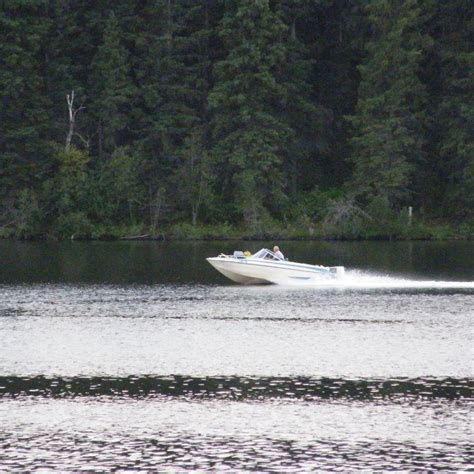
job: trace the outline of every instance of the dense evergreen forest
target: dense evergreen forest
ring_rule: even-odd
[[[251,236],[360,238],[388,236],[398,238],[469,236],[474,234],[474,27],[473,0],[67,0],[0,0],[0,237],[106,238],[132,236],[207,237]]]

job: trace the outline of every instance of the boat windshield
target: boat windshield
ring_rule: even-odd
[[[265,259],[278,260],[282,260],[276,256],[273,252],[265,248],[263,248],[251,256],[250,258],[257,259]]]

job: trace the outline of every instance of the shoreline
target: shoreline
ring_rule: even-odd
[[[0,237],[1,241],[32,242],[65,242],[69,241],[82,242],[190,242],[250,241],[265,241],[269,240],[273,241],[316,242],[372,242],[376,241],[393,242],[411,242],[418,241],[422,242],[461,241],[474,241],[474,236],[428,237],[406,237],[382,236],[349,238],[341,237],[337,238],[333,237],[298,237],[271,235],[255,236],[240,236],[186,237],[178,237],[170,235],[159,235],[157,236],[135,237],[90,237],[58,238],[49,236],[29,237],[24,238],[20,237]]]
[[[194,226],[186,222],[166,225],[160,228],[151,228],[141,224],[126,224],[118,225],[92,224],[86,227],[60,231],[54,228],[40,229],[3,226],[0,230],[0,239],[24,241],[189,241],[228,241],[233,240],[256,241],[268,240],[307,241],[441,241],[474,240],[474,222],[455,223],[443,221],[420,222],[410,224],[403,222],[381,222],[355,227],[346,222],[336,226],[320,224],[283,223],[273,222],[258,228],[247,228],[243,226],[233,225],[226,222],[218,224],[198,224]]]

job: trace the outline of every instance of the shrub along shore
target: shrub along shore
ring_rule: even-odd
[[[264,239],[279,240],[474,240],[474,222],[461,224],[445,223],[407,223],[394,222],[383,224],[371,223],[357,228],[352,225],[338,226],[328,226],[323,223],[306,225],[295,223],[275,223],[256,229],[251,229],[226,223],[215,225],[192,225],[188,223],[181,223],[170,225],[161,229],[151,229],[141,225],[126,226],[106,225],[97,225],[81,232],[73,232],[68,235],[64,235],[40,233],[34,235],[24,234],[13,228],[6,228],[0,229],[0,238],[22,240],[100,240],[104,241],[125,240],[184,240],[260,240]]]

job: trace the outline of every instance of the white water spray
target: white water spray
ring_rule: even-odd
[[[452,281],[430,280],[418,280],[405,278],[354,269],[350,270],[346,269],[345,274],[336,279],[324,280],[310,283],[295,282],[290,285],[332,288],[377,289],[470,289],[474,289],[474,281]]]
[[[474,289],[474,281],[450,281],[428,280],[421,280],[409,279],[401,277],[396,277],[388,275],[384,275],[356,270],[348,270],[345,275],[339,282],[344,286],[362,288],[448,288],[456,288],[461,289],[466,288],[470,288]]]

